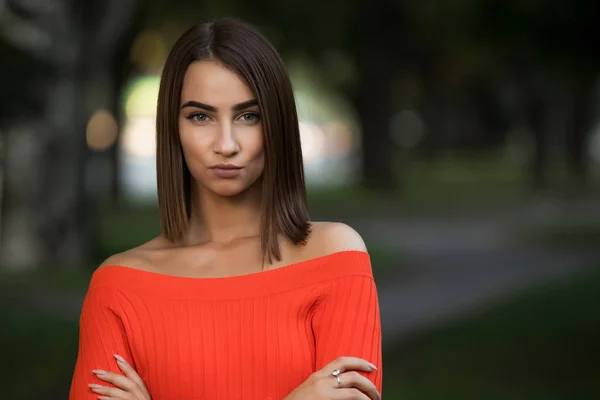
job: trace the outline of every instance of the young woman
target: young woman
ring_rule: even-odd
[[[157,164],[158,196],[162,235],[138,247],[111,257],[94,273],[81,313],[79,351],[70,394],[71,399],[167,400],[220,399],[300,400],[309,399],[378,399],[381,388],[381,338],[378,302],[369,259],[363,240],[353,229],[341,223],[310,222],[307,209],[298,121],[290,79],[276,50],[254,27],[229,17],[198,26],[186,31],[170,52],[163,71],[159,93],[157,123]]]

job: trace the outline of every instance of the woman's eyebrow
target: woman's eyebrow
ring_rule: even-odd
[[[191,107],[198,108],[213,112],[216,112],[217,110],[215,107],[208,105],[195,101],[188,101],[181,106],[181,109],[188,108],[186,107]]]
[[[258,103],[256,99],[252,99],[235,105],[232,108],[233,111],[238,111],[252,107],[258,105]]]
[[[216,112],[217,108],[200,102],[191,100],[192,101],[188,101],[181,106],[181,110],[188,107],[198,108],[203,109],[207,111]],[[252,107],[258,105],[257,99],[252,99],[235,105],[232,108],[233,111],[238,111]]]

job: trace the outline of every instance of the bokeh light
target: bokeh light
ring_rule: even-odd
[[[130,55],[131,61],[147,73],[155,73],[159,71],[166,57],[167,49],[162,36],[158,32],[150,31],[144,31],[137,36],[131,48]]]
[[[86,141],[89,148],[95,151],[106,151],[116,142],[118,135],[118,124],[116,119],[112,113],[104,109],[97,109],[92,115],[87,123],[86,132]]]
[[[154,157],[156,148],[155,119],[147,117],[131,117],[128,120],[124,129],[121,144],[123,150],[131,155],[139,157]]]

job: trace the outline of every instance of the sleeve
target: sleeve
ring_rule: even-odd
[[[349,356],[362,358],[374,364],[379,369],[370,373],[362,373],[374,383],[380,393],[382,389],[382,364],[380,316],[378,298],[375,283],[372,275],[358,275],[341,278],[331,281],[322,301],[315,311],[313,319],[313,327],[316,343],[316,370],[319,370],[332,361],[342,356]]]
[[[98,395],[91,391],[88,385],[92,383],[100,384],[105,386],[111,384],[99,380],[91,370],[98,369],[122,374],[117,365],[113,354],[119,354],[129,362],[133,362],[122,318],[115,293],[106,287],[91,287],[84,300],[80,317],[79,348],[70,390],[70,400],[97,399]]]

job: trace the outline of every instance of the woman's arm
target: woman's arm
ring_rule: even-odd
[[[314,233],[323,253],[329,253],[350,251],[339,266],[340,276],[329,283],[322,302],[318,305],[313,318],[313,328],[316,341],[316,369],[318,370],[336,358],[344,356],[359,357],[372,363],[377,367],[377,371],[362,374],[374,383],[381,392],[382,380],[381,328],[378,297],[368,253],[362,237],[351,227],[342,223],[322,223]]]
[[[350,276],[331,282],[328,294],[321,305],[315,312],[313,326],[316,342],[316,370],[320,369],[333,360],[341,357],[348,356],[361,358],[377,366],[376,372],[360,373],[374,383],[379,392],[381,392],[382,382],[382,371],[381,336],[380,317],[377,293],[373,278],[368,276]]]
[[[120,372],[114,354],[120,355],[133,364],[122,318],[123,314],[119,306],[118,293],[106,287],[91,287],[84,300],[80,318],[79,349],[70,391],[70,400],[97,399],[97,395],[90,389],[89,384],[104,384],[93,371],[100,366],[104,366],[111,372]]]
[[[372,275],[364,272],[371,269],[364,264],[358,268],[349,269],[363,271],[336,279],[328,283],[323,302],[317,306],[313,319],[313,329],[316,341],[316,371],[283,400],[320,400],[339,399],[380,400],[381,384],[381,337],[377,296]],[[143,395],[144,384],[134,370],[126,364],[119,364],[123,372],[115,371],[104,376],[103,382],[114,384],[123,395],[119,395],[113,390],[101,389],[96,393],[110,396],[114,400],[134,399],[138,400],[149,399],[146,391]],[[358,252],[349,262],[368,263],[368,254]],[[71,400],[87,397],[76,397],[72,395]],[[333,371],[340,371],[334,376]]]
[[[369,258],[362,238],[351,228],[343,224],[327,224],[320,234],[319,243],[323,243],[327,248],[325,253],[346,252],[339,266],[340,275],[327,283],[322,299],[315,309],[312,322],[316,348],[316,372],[283,400],[332,399],[344,399],[379,400],[382,387],[381,348],[381,331],[378,298]]]

